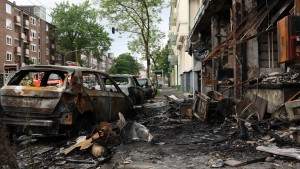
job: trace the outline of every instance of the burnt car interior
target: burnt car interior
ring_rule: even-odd
[[[84,72],[82,78],[83,76],[83,87],[93,90],[101,90],[100,83],[98,77],[94,74],[86,72]]]
[[[21,71],[17,73],[17,75],[12,78],[8,83],[8,85],[30,86],[35,87],[45,87],[50,86],[59,87],[63,87],[63,83],[68,74],[67,73],[67,72],[55,70],[39,71],[31,70],[27,70],[29,71]]]

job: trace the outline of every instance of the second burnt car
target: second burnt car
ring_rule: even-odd
[[[81,67],[57,66],[48,65],[46,66],[26,66],[21,68],[11,79],[7,84],[1,88],[1,101],[0,122],[16,132],[22,132],[25,128],[30,127],[33,132],[39,134],[55,134],[66,133],[66,131],[71,131],[74,133],[92,128],[95,124],[102,121],[109,122],[118,120],[118,113],[121,112],[126,116],[130,111],[133,106],[132,100],[128,96],[124,94],[116,83],[108,74],[95,70]],[[51,82],[54,76],[61,82],[54,85]],[[110,89],[105,88],[107,83],[111,84]],[[33,78],[37,76],[41,78]]]
[[[110,74],[110,75],[118,85],[123,92],[131,98],[134,104],[135,105],[139,105],[144,104],[145,97],[143,89],[140,85],[136,77],[132,75],[120,74]],[[106,84],[107,89],[108,88],[110,87],[109,84]]]

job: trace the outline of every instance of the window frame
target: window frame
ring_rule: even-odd
[[[12,21],[10,19],[6,19],[6,29],[11,30],[12,30]],[[8,21],[10,24],[11,25],[8,25]]]
[[[32,52],[36,52],[37,51],[37,47],[36,44],[31,44],[31,50]]]
[[[36,25],[36,20],[38,20],[34,17],[31,17],[31,23],[32,25]]]
[[[11,14],[12,13],[11,10],[12,9],[10,4],[7,4],[6,2],[6,13]]]
[[[6,45],[12,46],[12,37],[7,35],[6,36]],[[10,39],[10,43],[8,43],[8,39]]]
[[[31,30],[31,35],[35,40],[37,38],[37,34],[35,30]]]
[[[50,53],[49,48],[46,48],[46,56],[49,56]]]
[[[7,51],[6,54],[6,61],[12,61],[12,52]],[[8,59],[8,57],[10,54],[10,59]]]

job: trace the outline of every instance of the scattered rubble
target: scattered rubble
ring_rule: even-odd
[[[39,166],[55,166],[71,168],[75,166],[82,168],[91,168],[103,165],[115,164],[112,168],[118,168],[134,166],[140,166],[142,162],[149,166],[163,166],[166,160],[176,159],[176,162],[167,165],[170,168],[182,168],[190,166],[197,166],[200,156],[211,157],[202,159],[208,167],[217,168],[228,166],[235,167],[254,165],[259,162],[267,162],[271,163],[279,159],[284,161],[284,157],[293,158],[299,161],[299,150],[295,148],[299,145],[299,135],[300,129],[296,120],[291,121],[286,118],[283,120],[267,112],[267,103],[265,99],[257,97],[257,101],[251,101],[250,97],[243,100],[235,100],[220,93],[216,92],[211,92],[207,95],[197,94],[193,103],[190,99],[180,99],[174,96],[166,96],[166,102],[160,102],[148,103],[144,105],[143,116],[137,121],[126,121],[123,115],[119,113],[120,120],[115,124],[107,123],[102,123],[95,127],[95,131],[89,136],[82,136],[67,142],[57,143],[46,148],[36,146],[33,148],[34,156],[34,162]],[[23,161],[29,157],[28,152],[23,151],[18,153],[17,160]],[[19,162],[21,168],[25,166],[26,162]],[[297,166],[297,162],[292,160],[291,165]],[[287,117],[287,113],[280,113],[280,118],[284,115]],[[182,154],[189,154],[182,159]],[[155,111],[148,114],[144,113],[151,111]],[[268,145],[277,145],[271,148]]]

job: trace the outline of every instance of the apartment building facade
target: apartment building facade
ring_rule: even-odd
[[[107,72],[114,64],[115,56],[114,58],[114,53],[112,53],[104,52],[102,56],[102,61],[99,65],[99,70],[105,72]]]
[[[35,64],[54,64],[57,62],[61,62],[60,57],[56,58],[55,51],[55,40],[52,31],[54,28],[54,26],[20,7],[16,5],[16,4],[6,0],[0,0],[0,13],[1,11],[0,20],[0,41],[3,43],[0,43],[0,75],[1,73],[0,83],[2,83],[12,74],[18,70],[24,65]]]
[[[194,23],[190,25],[189,42],[189,49],[194,61],[194,68],[196,79],[195,84],[200,86],[201,93],[205,94],[210,91],[222,91],[229,88],[226,92],[231,96],[239,99],[243,94],[244,90],[241,84],[247,80],[259,78],[261,74],[267,74],[271,72],[283,72],[299,70],[298,64],[292,60],[281,62],[279,56],[278,46],[279,42],[277,28],[277,22],[286,17],[294,14],[295,4],[295,0],[269,0],[265,1],[255,0],[190,0],[190,20],[194,16]],[[197,11],[197,13],[192,13],[192,11]]]
[[[192,70],[193,66],[193,61],[192,57],[188,55],[188,43],[187,39],[189,34],[189,2],[180,0],[171,0],[170,3],[171,8],[169,26],[169,39],[170,39],[169,43],[169,47],[170,51],[169,60],[171,64],[170,71],[171,77],[170,75],[171,86],[175,86],[181,89],[182,91],[189,92],[193,90],[193,83],[192,85],[193,74]]]

